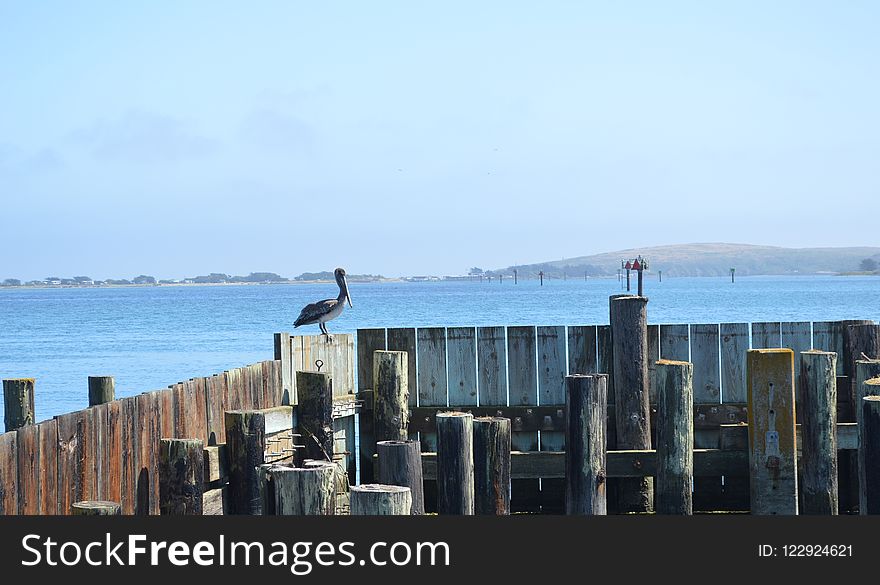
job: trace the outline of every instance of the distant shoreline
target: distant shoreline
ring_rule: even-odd
[[[188,287],[204,287],[293,285],[336,284],[331,280],[298,280],[283,282],[233,282],[211,283],[187,283],[183,282],[171,283],[76,285],[67,284],[61,285],[32,285],[28,284],[14,285],[0,285],[0,290],[35,289],[100,289],[133,288]],[[411,277],[387,278],[371,280],[353,280],[350,284],[422,283],[463,282],[477,282],[481,280],[478,275],[470,278],[458,277],[446,279],[442,277],[431,278]],[[849,271],[836,273],[826,272],[812,273],[765,274],[737,275],[737,278],[764,277],[788,277],[831,276],[880,276],[880,272]],[[719,278],[725,275],[689,276],[678,276],[668,275],[667,278]],[[589,280],[603,280],[616,279],[615,275],[589,276]],[[547,281],[563,280],[558,277],[546,277]],[[645,275],[652,280],[658,279],[656,274]],[[487,280],[494,280],[495,276],[483,276]],[[538,280],[535,278],[523,278],[524,281]],[[580,280],[580,278],[572,276],[569,280]],[[504,275],[509,280],[513,278],[508,275]]]

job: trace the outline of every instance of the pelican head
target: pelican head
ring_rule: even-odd
[[[340,293],[344,295],[350,307],[354,308],[350,297],[346,277],[346,273],[344,269],[340,267],[335,269],[334,273],[336,281],[340,289]]]

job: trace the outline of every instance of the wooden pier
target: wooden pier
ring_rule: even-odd
[[[443,461],[469,461],[473,483],[473,453],[460,460],[452,450],[477,441],[448,441],[449,431],[437,429],[437,416],[455,410],[485,422],[485,417],[509,419],[510,454],[502,453],[509,491],[492,478],[467,485],[492,486],[502,505],[478,504],[497,513],[566,513],[566,469],[578,469],[583,478],[567,485],[590,487],[577,501],[601,502],[567,507],[572,513],[632,512],[634,494],[665,513],[718,512],[853,514],[875,509],[858,502],[880,486],[862,485],[878,474],[859,467],[878,461],[872,452],[858,456],[860,442],[871,446],[878,425],[860,427],[863,397],[876,395],[880,386],[873,365],[880,326],[865,321],[690,324],[649,324],[620,317],[611,325],[360,329],[356,335],[310,336],[274,335],[274,359],[114,401],[112,390],[92,384],[92,407],[33,424],[32,392],[39,392],[39,381],[7,384],[24,410],[6,417],[18,426],[0,435],[0,514],[69,514],[96,506],[84,502],[118,503],[120,514],[198,513],[274,514],[281,510],[313,509],[296,499],[318,493],[289,482],[292,468],[332,467],[333,513],[349,513],[350,485],[376,484],[381,476],[410,489],[408,504],[387,508],[419,514],[438,512],[438,454]],[[570,429],[566,405],[568,376],[603,374],[605,419],[601,432],[584,423]],[[185,481],[200,480],[201,504],[181,503],[172,477],[163,490],[161,478],[171,439],[187,442],[186,462],[202,460],[203,473],[189,473]],[[401,464],[397,473],[377,473],[377,441],[418,441],[422,468]],[[586,466],[566,459],[566,433],[577,432],[581,452],[595,453],[595,437],[604,436],[605,454]],[[641,416],[647,439],[633,448],[619,426]],[[640,350],[635,365],[619,354],[633,345],[621,336],[632,336]],[[838,491],[817,503],[813,496],[820,487]],[[672,380],[670,366],[686,368],[688,377]],[[369,494],[396,494],[399,490],[370,487]],[[465,491],[455,497],[480,499],[486,494]],[[457,508],[472,514],[473,502],[458,502]],[[393,358],[385,374],[375,368]],[[193,445],[201,445],[202,458],[193,455]],[[691,494],[680,493],[693,477]],[[663,433],[664,447],[658,450],[658,430]],[[374,399],[375,384],[381,384],[381,397]],[[642,412],[646,384],[647,416]],[[477,461],[486,457],[483,442]]]

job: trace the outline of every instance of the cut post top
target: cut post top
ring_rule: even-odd
[[[35,378],[5,378],[4,377],[3,382],[8,382],[29,383],[34,384],[35,382]]]
[[[402,486],[383,484],[362,484],[355,486],[351,486],[351,491],[362,492],[398,493],[409,492],[411,488]]]
[[[612,295],[609,299],[611,302],[618,301],[640,301],[646,303],[649,301],[648,297],[631,294],[620,294],[616,295]]]
[[[802,354],[817,355],[837,355],[836,352],[833,352],[816,349],[811,349],[799,353]]]
[[[597,378],[601,377],[608,378],[608,373],[591,373],[587,374],[581,373],[574,373],[572,374],[568,374],[565,378]]]
[[[868,386],[880,388],[880,377],[876,377],[865,381],[864,384]],[[873,400],[878,398],[878,396],[866,396],[865,399],[869,399]]]
[[[456,411],[450,411],[444,412],[437,413],[436,418],[444,417],[470,417],[474,416],[470,413]]]
[[[657,366],[658,365],[681,366],[692,365],[691,362],[684,360],[660,359],[656,361]]]
[[[762,348],[758,349],[749,349],[747,353],[754,354],[759,354],[763,355],[768,354],[789,354],[793,357],[794,353],[792,349],[786,348]]]
[[[372,353],[383,355],[394,355],[401,354],[405,357],[407,356],[407,352],[398,350],[385,350],[377,349]]]

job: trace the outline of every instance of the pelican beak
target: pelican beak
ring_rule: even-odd
[[[345,288],[346,299],[349,305],[349,306],[353,308],[353,304],[352,304],[348,287],[347,280],[344,276],[343,280]]]

